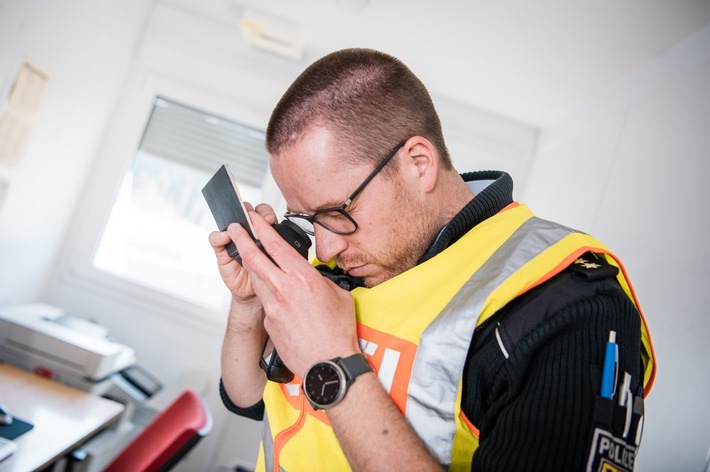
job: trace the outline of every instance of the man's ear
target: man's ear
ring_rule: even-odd
[[[438,177],[439,163],[438,154],[435,148],[431,142],[424,137],[416,136],[411,138],[406,144],[405,150],[412,166],[410,167],[415,175],[414,176],[418,181],[421,190],[425,192],[431,191],[435,186]]]

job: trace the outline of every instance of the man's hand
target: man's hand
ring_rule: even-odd
[[[231,240],[229,231],[214,231],[209,236],[209,241],[212,246],[216,256],[220,274],[224,283],[231,293],[233,298],[233,302],[239,305],[243,305],[260,310],[261,306],[256,297],[250,281],[248,272],[235,260],[229,255],[225,247]],[[274,210],[268,204],[261,204],[257,206],[255,211],[251,204],[245,203],[246,208],[252,213],[259,213],[267,222],[276,223],[276,216]],[[231,223],[232,230],[239,225],[236,223]]]
[[[322,277],[318,271],[283,239],[259,212],[249,211],[252,222],[262,244],[272,261],[257,247],[243,228],[236,225],[231,225],[228,231],[238,248],[242,259],[243,268],[248,272],[252,288],[264,308],[264,326],[284,362],[292,372],[302,377],[313,363],[338,356],[343,357],[359,351],[357,340],[354,305],[351,295],[326,278]]]

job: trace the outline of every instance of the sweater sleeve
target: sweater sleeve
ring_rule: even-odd
[[[261,400],[252,406],[245,408],[240,407],[233,403],[229,397],[224,386],[222,379],[220,377],[219,388],[220,396],[224,405],[229,411],[238,415],[258,421],[262,421],[264,414],[264,402]]]
[[[475,335],[466,365],[462,409],[480,432],[479,445],[473,456],[472,471],[551,470],[583,470],[588,457],[593,429],[593,407],[599,388],[605,345],[610,330],[616,331],[620,357],[619,372],[629,372],[634,386],[640,384],[640,317],[634,306],[613,278],[591,282],[566,272],[530,292],[504,309]],[[505,342],[506,324],[519,323],[521,316],[533,316],[543,312],[542,321],[520,335],[513,345],[500,349]]]

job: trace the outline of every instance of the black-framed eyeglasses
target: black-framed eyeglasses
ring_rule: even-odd
[[[353,234],[358,228],[358,224],[346,210],[346,209],[368,184],[387,164],[397,153],[406,141],[404,141],[392,149],[387,155],[347,199],[343,204],[337,207],[326,208],[316,211],[313,215],[308,215],[288,212],[283,216],[297,225],[310,235],[314,235],[314,224],[318,224],[324,228],[336,234],[343,235]]]

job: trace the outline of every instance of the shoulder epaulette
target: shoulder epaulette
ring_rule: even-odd
[[[619,271],[618,268],[608,263],[603,255],[600,256],[590,252],[587,252],[573,262],[568,268],[571,271],[583,276],[588,280],[599,280],[609,278],[616,277]]]

